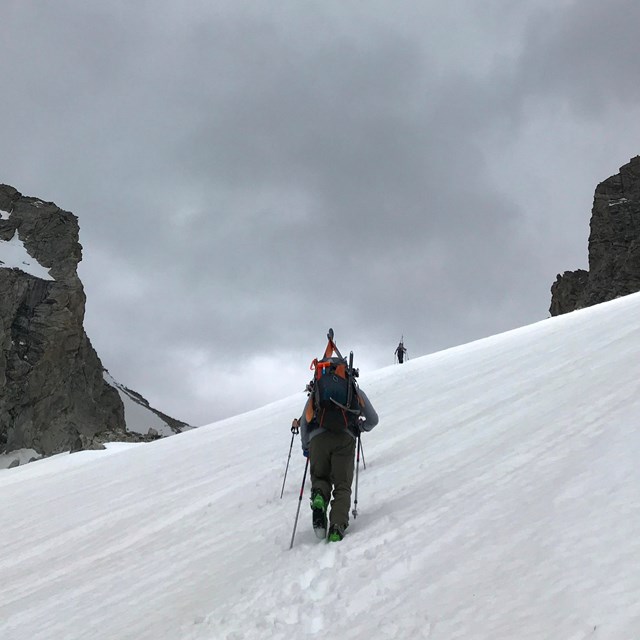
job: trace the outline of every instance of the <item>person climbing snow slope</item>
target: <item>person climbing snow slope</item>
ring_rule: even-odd
[[[327,536],[327,510],[329,513],[329,528],[328,537],[330,541],[341,541],[348,526],[356,447],[359,443],[360,434],[371,430],[378,424],[378,416],[366,394],[356,383],[358,372],[352,365],[352,353],[349,363],[343,358],[333,342],[333,331],[329,330],[329,341],[323,358],[312,362],[311,368],[315,371],[314,378],[307,387],[309,394],[302,416],[293,422],[300,430],[303,453],[309,457],[311,482],[311,505],[314,529],[319,539]]]

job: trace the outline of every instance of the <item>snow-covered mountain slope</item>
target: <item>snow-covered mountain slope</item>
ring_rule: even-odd
[[[156,435],[162,437],[170,436],[194,428],[181,421],[175,419],[150,406],[148,401],[140,395],[115,380],[108,371],[104,369],[103,376],[106,382],[118,391],[124,407],[124,414],[127,431],[144,435]]]
[[[152,443],[58,457],[0,472],[2,551],[0,563],[0,636],[3,640],[142,639],[229,640],[314,638],[552,640],[635,640],[640,637],[640,393],[640,295],[635,295],[368,374],[363,372],[361,384],[380,413],[380,425],[363,440],[367,468],[360,470],[358,515],[342,543],[319,543],[312,532],[306,496],[293,550],[289,546],[305,463],[296,440],[283,500],[279,498],[291,435],[288,427],[305,402],[303,393],[253,412]]]

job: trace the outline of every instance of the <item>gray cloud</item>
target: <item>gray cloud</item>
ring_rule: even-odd
[[[84,255],[80,273],[88,295],[86,329],[112,375],[175,416],[200,424],[299,391],[308,377],[308,362],[323,348],[326,329],[333,324],[340,345],[354,349],[363,369],[389,365],[402,332],[413,357],[547,317],[550,285],[558,271],[585,265],[590,203],[595,185],[637,153],[636,8],[631,2],[511,2],[395,3],[295,2],[242,4],[234,2],[91,3],[63,0],[54,4],[12,1],[4,12],[5,36],[0,44],[0,77],[4,78],[0,123],[5,152],[0,159],[0,179],[25,193],[51,200],[79,216]]]
[[[614,106],[637,106],[640,95],[639,75],[637,63],[640,47],[634,28],[640,18],[640,6],[631,0],[617,0],[611,3],[585,2],[570,3],[564,11],[547,13],[531,23],[526,39],[526,46],[520,64],[520,90],[526,93],[569,102],[578,115],[589,118],[601,117]]]

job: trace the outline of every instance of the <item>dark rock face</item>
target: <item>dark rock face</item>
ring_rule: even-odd
[[[64,451],[99,446],[101,432],[108,431],[126,437],[123,407],[117,392],[104,381],[102,364],[83,329],[85,294],[76,269],[82,256],[77,218],[54,204],[23,196],[12,187],[0,184],[0,240],[20,242],[32,258],[49,272],[51,279],[42,279],[16,267],[0,269],[0,452],[29,447],[45,455]]]
[[[620,173],[609,178],[598,185],[595,191],[590,227],[589,248],[589,270],[568,271],[558,276],[551,289],[552,295],[550,311],[552,316],[557,315],[617,298],[640,290],[640,156],[636,156],[627,164],[620,168]]]
[[[580,269],[575,271],[566,271],[563,275],[558,274],[556,282],[551,287],[552,298],[550,312],[552,316],[559,315],[582,307],[582,297],[587,285],[589,273],[584,270]]]
[[[60,452],[102,447],[102,443],[112,441],[149,441],[159,437],[157,428],[150,433],[127,428],[125,411],[119,385],[108,375],[84,331],[85,294],[76,268],[82,257],[77,217],[53,204],[22,196],[15,188],[0,184],[0,453],[30,448],[44,456]],[[165,436],[191,427],[150,407],[140,395],[127,389],[130,399],[140,406],[165,429]],[[138,423],[148,421],[137,409],[135,417]]]

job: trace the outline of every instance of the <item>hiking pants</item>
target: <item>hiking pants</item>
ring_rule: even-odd
[[[356,446],[356,440],[347,432],[336,433],[325,431],[312,438],[309,443],[309,453],[312,490],[319,490],[328,502],[331,497],[333,488],[333,497],[329,519],[330,525],[348,525],[351,500],[351,487],[354,475],[354,461]]]

